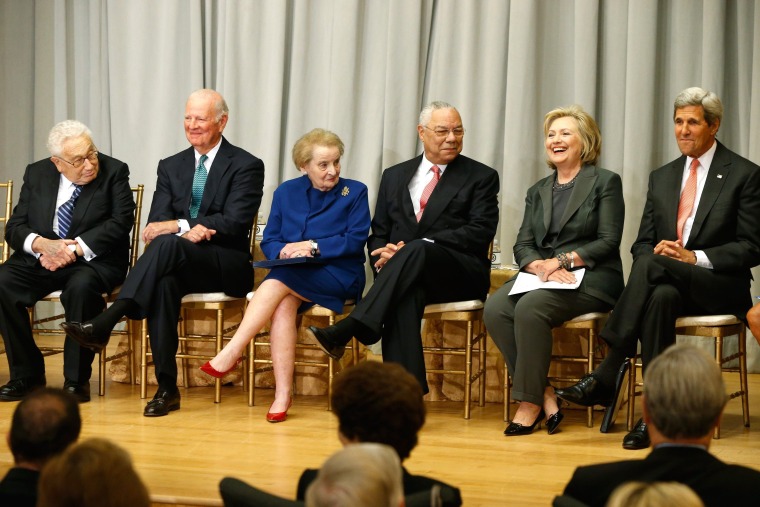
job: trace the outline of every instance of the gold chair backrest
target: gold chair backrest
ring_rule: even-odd
[[[0,265],[8,259],[10,254],[8,245],[5,239],[5,233],[7,222],[11,215],[12,209],[13,185],[13,180],[9,180],[6,182],[0,183],[0,188],[6,188],[6,195],[4,213],[0,217],[0,222],[2,225],[2,229],[0,232],[2,235],[2,242],[0,242],[0,248],[2,248],[2,252],[0,252]]]

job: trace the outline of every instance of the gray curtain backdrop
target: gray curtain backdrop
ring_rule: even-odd
[[[298,175],[290,159],[290,150],[297,137],[317,126],[338,132],[346,144],[342,175],[367,183],[372,207],[382,169],[420,153],[415,128],[420,107],[429,100],[446,100],[459,108],[465,125],[464,153],[496,168],[501,173],[501,216],[498,237],[506,263],[522,216],[525,189],[548,172],[543,153],[542,124],[544,113],[557,106],[578,103],[596,117],[603,134],[602,166],[622,174],[627,207],[622,251],[626,269],[632,263],[628,251],[637,231],[649,172],[679,155],[672,128],[672,101],[681,89],[696,85],[715,91],[724,102],[725,114],[719,137],[730,149],[760,163],[760,3],[755,0],[81,0],[0,0],[0,101],[3,107],[0,122],[0,178],[16,180],[16,199],[26,163],[46,156],[45,139],[52,124],[71,117],[90,126],[99,149],[129,163],[132,184],[146,184],[145,209],[150,205],[158,160],[187,147],[182,124],[185,97],[198,87],[216,88],[227,98],[231,111],[226,138],[262,158],[266,165],[264,217],[277,184]],[[751,339],[755,357],[760,351]]]

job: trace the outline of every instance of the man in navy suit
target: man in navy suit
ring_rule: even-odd
[[[157,393],[144,410],[144,416],[162,416],[180,408],[180,395],[176,386],[177,368],[175,356],[178,346],[177,324],[183,295],[190,293],[222,292],[235,297],[244,297],[253,287],[249,237],[262,197],[264,174],[264,163],[249,153],[231,144],[221,135],[228,121],[228,108],[222,96],[214,90],[202,89],[191,94],[187,101],[184,121],[185,133],[191,147],[159,162],[157,183],[143,239],[148,244],[122,287],[118,300],[97,318],[89,322],[67,322],[63,326],[79,343],[98,351],[107,344],[112,327],[124,315],[134,319],[147,318],[158,386]]]
[[[606,358],[594,372],[569,388],[557,390],[557,395],[567,401],[587,406],[596,404],[613,405],[620,383],[616,383],[616,375],[627,357],[634,357],[639,339],[645,373],[650,361],[675,341],[675,322],[680,315],[731,314],[743,317],[752,304],[750,292],[751,268],[760,262],[760,167],[729,150],[715,139],[724,113],[721,101],[714,93],[694,87],[681,91],[674,103],[674,132],[682,156],[651,173],[647,197],[637,239],[632,247],[634,261],[627,284],[600,336],[611,346]],[[623,447],[627,449],[643,449],[650,445],[645,421],[639,420],[634,429],[624,438]]]
[[[612,492],[620,485],[629,481],[653,482],[658,481],[683,483],[693,489],[706,506],[753,505],[760,496],[760,472],[743,466],[726,464],[708,452],[714,429],[718,423],[727,400],[721,371],[714,359],[694,346],[679,344],[670,347],[653,360],[648,370],[643,396],[643,414],[651,435],[653,450],[645,459],[623,461],[578,467],[563,493],[589,506],[604,506]]]
[[[341,357],[352,335],[365,344],[375,343],[382,337],[383,360],[400,363],[419,380],[424,392],[428,392],[420,331],[420,322],[427,304],[485,298],[490,284],[490,261],[488,251],[498,223],[499,174],[490,167],[462,155],[464,128],[458,110],[444,102],[432,102],[421,110],[417,131],[425,149],[423,154],[386,170],[382,177],[368,246],[376,277],[373,285],[348,318],[329,328],[310,328],[321,348],[333,358]]]
[[[128,268],[129,252],[129,237],[135,205],[129,183],[129,171],[127,164],[98,152],[89,129],[81,122],[69,120],[55,125],[50,132],[47,144],[51,156],[27,166],[17,206],[7,224],[5,236],[14,253],[0,268],[0,327],[10,368],[10,381],[0,388],[0,400],[9,401],[21,400],[31,389],[46,385],[44,358],[34,341],[27,309],[51,292],[62,290],[60,298],[67,320],[85,320],[98,315],[105,306],[103,296],[124,280]],[[64,345],[64,389],[83,402],[90,401],[89,381],[92,371],[93,352],[81,347],[67,336]]]

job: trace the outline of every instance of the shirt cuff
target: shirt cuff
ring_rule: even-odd
[[[89,261],[93,260],[97,256],[86,244],[81,237],[77,237],[76,240],[79,245],[83,251],[83,256],[84,260]]]
[[[189,232],[191,228],[187,219],[178,219],[178,221],[179,231],[175,234],[180,236],[185,233]]]
[[[694,251],[696,258],[696,265],[705,268],[710,269],[714,269],[712,264],[704,252],[700,250],[696,250]]]
[[[32,244],[36,238],[41,235],[34,233],[30,233],[26,238],[23,245],[23,250],[30,255],[31,255],[38,259],[42,254],[36,253],[32,250]]]

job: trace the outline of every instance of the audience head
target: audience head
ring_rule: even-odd
[[[51,155],[50,159],[58,171],[70,181],[78,185],[85,185],[97,177],[99,167],[98,152],[93,142],[91,132],[86,125],[78,121],[72,120],[66,120],[55,125],[50,131],[47,142],[47,148]]]
[[[686,485],[675,482],[657,482],[649,483],[632,481],[623,484],[616,488],[607,501],[606,507],[660,507],[664,506],[673,507],[704,507],[703,503],[697,494]]]
[[[186,136],[191,145],[201,154],[207,154],[220,140],[228,119],[229,109],[223,97],[216,90],[206,89],[200,89],[192,93],[187,100],[184,119],[184,125]]]
[[[313,187],[323,191],[331,190],[338,182],[341,167],[340,160],[344,152],[344,145],[340,138],[333,132],[320,128],[316,128],[302,136],[295,144],[292,151],[293,162],[298,169],[307,175],[311,182]]]
[[[576,129],[581,142],[580,161],[582,164],[597,165],[600,157],[602,141],[600,131],[595,119],[578,105],[571,105],[554,109],[546,113],[543,125],[545,140],[547,140],[553,123],[557,120],[564,118],[572,119],[571,126]],[[547,163],[552,169],[556,169],[555,163],[548,157]]]
[[[305,504],[309,507],[397,507],[403,504],[404,496],[400,461],[394,449],[385,445],[373,443],[359,443],[348,445],[330,457],[321,467],[316,478],[306,491]]]
[[[71,446],[60,455],[50,460],[43,469],[39,480],[38,507],[147,507],[151,504],[148,491],[133,467],[130,457],[124,449],[105,439],[94,438]]]
[[[459,112],[451,105],[442,101],[435,101],[425,105],[420,114],[417,128],[419,137],[423,144],[426,158],[434,164],[446,165],[453,161],[463,149],[463,137],[465,132]]]
[[[425,409],[422,390],[418,381],[399,364],[374,361],[365,361],[348,368],[335,378],[333,386],[332,407],[339,421],[339,431],[344,442],[372,442],[385,444],[394,448],[402,461],[408,457],[418,441],[417,434],[425,422]]]
[[[52,457],[60,453],[79,438],[81,427],[81,419],[77,399],[60,389],[42,388],[31,392],[18,404],[14,412],[8,437],[8,443],[17,465],[35,469],[39,469]]]
[[[721,101],[715,94],[697,87],[693,87],[682,91],[677,97],[674,103],[674,133],[680,150],[683,155],[695,158],[702,156],[713,145],[722,120],[723,108]]]
[[[677,344],[670,347],[652,361],[645,373],[643,401],[645,419],[666,439],[672,441],[695,440],[704,439],[708,445],[714,427],[718,423],[723,409],[727,401],[726,390],[721,371],[715,360],[703,351],[691,345]]]

